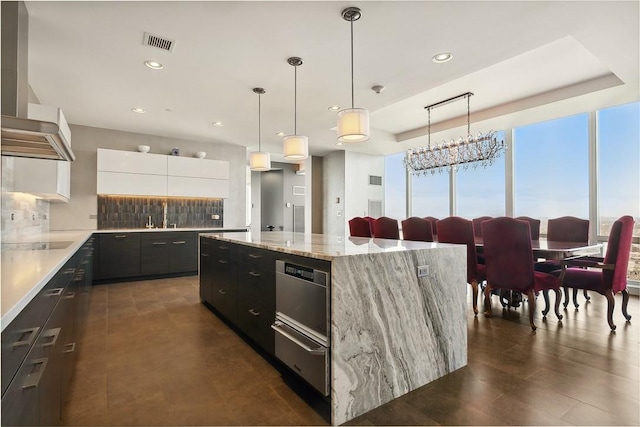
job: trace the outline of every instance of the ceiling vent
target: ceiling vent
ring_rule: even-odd
[[[175,41],[171,40],[155,35],[145,32],[144,35],[143,45],[154,47],[170,52],[172,52],[174,47]]]

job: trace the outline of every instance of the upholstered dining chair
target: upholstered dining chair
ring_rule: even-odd
[[[539,219],[535,219],[527,216],[520,216],[515,218],[515,219],[528,222],[530,224],[531,240],[539,240],[540,232],[540,221]]]
[[[392,239],[399,240],[399,235],[398,220],[383,216],[378,218],[373,221],[373,237],[378,238],[388,239]]]
[[[433,238],[434,236],[434,240],[436,240],[437,232],[437,223],[439,220],[440,219],[430,216],[428,216],[423,218],[423,219],[428,221],[431,223]]]
[[[533,256],[530,227],[528,222],[506,217],[499,217],[482,222],[483,243],[486,266],[487,283],[485,287],[485,315],[491,316],[492,312],[490,295],[492,289],[500,289],[520,292],[527,295],[529,312],[529,319],[532,330],[536,330],[534,319],[536,305],[535,294],[540,291],[552,289],[556,292],[555,313],[558,319],[562,320],[563,316],[559,313],[560,297],[560,281],[556,276],[534,270]]]
[[[571,216],[564,216],[562,217],[549,219],[547,224],[547,240],[553,241],[576,242],[587,244],[589,240],[589,220],[579,218]],[[535,270],[547,273],[551,273],[562,268],[560,260],[544,260],[546,261],[536,262],[534,266]],[[573,301],[576,308],[579,306],[577,302],[577,289],[573,289]],[[549,311],[548,298],[548,292],[545,292],[545,301],[546,305],[543,313]],[[565,288],[564,307],[566,308],[569,302],[569,296]],[[583,293],[586,300],[591,300],[585,289]]]
[[[474,234],[477,237],[482,237],[482,233],[481,224],[482,222],[493,218],[490,216],[482,216],[477,218],[472,219]]]
[[[467,281],[471,286],[473,294],[473,307],[474,315],[477,315],[478,285],[484,281],[486,277],[485,266],[477,263],[477,257],[473,226],[472,221],[467,219],[455,216],[451,216],[437,222],[438,241],[444,243],[465,244],[467,247]]]
[[[634,219],[630,216],[623,216],[614,222],[609,235],[606,252],[604,258],[590,256],[564,260],[562,270],[553,272],[558,275],[563,286],[579,289],[595,291],[606,297],[608,302],[607,311],[607,320],[611,330],[615,330],[616,326],[613,322],[613,312],[615,304],[614,294],[622,292],[622,312],[627,321],[632,318],[627,311],[629,296],[627,289],[627,274],[633,233]]]
[[[368,221],[370,226],[371,232],[373,235],[373,223],[375,220],[376,219],[370,216],[369,216],[362,217]]]
[[[402,226],[403,240],[422,241],[433,242],[433,232],[431,223],[423,218],[417,217],[411,217],[401,221]]]
[[[370,222],[364,218],[360,217],[355,217],[348,221],[350,232],[350,236],[355,237],[371,237],[372,235],[370,226]]]

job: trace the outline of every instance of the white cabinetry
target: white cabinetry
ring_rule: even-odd
[[[71,162],[52,160],[15,157],[14,162],[14,191],[34,194],[39,197],[53,201],[69,202],[70,196],[70,170]],[[58,115],[62,114],[59,108],[29,103],[28,108],[28,118],[33,119],[58,123]],[[70,145],[71,135],[65,120],[62,120],[61,125]]]
[[[21,158],[14,158],[14,190],[18,192],[30,193],[42,198],[57,201],[68,202],[70,198],[70,170],[71,162],[41,159]]]
[[[225,198],[229,197],[229,163],[225,161],[178,157],[168,157],[168,196],[175,196],[203,197],[220,198]]]
[[[168,196],[224,198],[229,197],[229,163],[225,161],[201,159],[103,149],[98,149],[97,170],[97,194]]]

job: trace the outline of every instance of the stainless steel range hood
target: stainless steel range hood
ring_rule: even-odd
[[[1,24],[2,99],[1,112],[1,155],[11,156],[73,161],[75,157],[70,147],[70,130],[60,109],[54,109],[54,115],[46,119],[38,115],[31,117],[28,105],[28,15],[24,1],[16,2],[2,1]]]

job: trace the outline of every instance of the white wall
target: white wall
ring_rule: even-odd
[[[322,165],[323,173],[323,220],[323,234],[339,236],[345,236],[344,208],[345,204],[345,151],[335,151],[324,156]]]
[[[346,152],[345,172],[348,178],[345,182],[345,214],[344,218],[346,230],[348,230],[348,220],[357,216],[369,216],[368,205],[368,200],[379,200],[383,202],[382,211],[384,213],[384,185],[377,186],[369,185],[369,175],[382,176],[384,184],[384,156],[350,152]]]
[[[51,205],[51,213],[50,226],[52,230],[91,230],[97,228],[97,203],[96,186],[97,148],[137,151],[137,145],[150,145],[150,153],[169,154],[172,148],[179,147],[181,156],[192,156],[198,151],[207,151],[207,158],[228,161],[230,165],[230,197],[224,200],[224,227],[246,227],[246,147],[200,141],[181,140],[150,135],[76,125],[71,125],[72,147],[76,159],[71,165],[71,199],[69,203]]]

